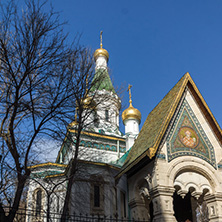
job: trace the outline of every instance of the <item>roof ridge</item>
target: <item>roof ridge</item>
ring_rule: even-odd
[[[149,114],[128,156],[125,162],[121,171],[118,175],[121,175],[132,167],[136,164],[146,156],[147,156],[151,159],[156,153],[160,143],[170,122],[181,99],[186,87],[189,86],[189,82],[191,85],[191,89],[197,94],[197,98],[201,99],[201,104],[206,108],[210,115],[212,119],[211,123],[215,124],[217,129],[214,129],[218,132],[217,136],[219,136],[222,142],[222,131],[216,121],[203,98],[200,93],[197,87],[191,77],[187,71],[180,79],[170,90],[164,97],[155,107]]]
[[[150,132],[146,132],[151,130],[151,129],[155,131],[155,132],[154,136],[149,138],[149,142],[145,144],[143,144],[143,151],[139,154],[144,156],[148,154],[151,156],[151,155],[155,154],[154,150],[151,150],[154,152],[150,153],[151,152],[147,153],[147,149],[152,148],[154,147],[154,143],[157,139],[159,136],[160,129],[162,128],[165,123],[165,121],[163,121],[168,113],[169,109],[170,106],[171,108],[172,103],[175,103],[175,100],[170,98],[173,97],[173,98],[179,95],[178,94],[178,93],[181,87],[185,81],[186,80],[190,77],[189,73],[185,73],[176,84],[164,97],[154,108],[149,114],[131,150],[124,164],[125,168],[126,167],[134,161],[135,154],[135,150],[139,151],[141,150],[141,146],[146,136],[145,135]],[[157,118],[159,118],[158,124],[154,124]],[[165,100],[168,100],[166,106],[165,108],[164,105]],[[164,116],[162,110],[162,109],[166,110]],[[153,127],[149,126],[153,125]],[[137,158],[139,157],[137,154]]]
[[[210,124],[222,145],[222,131],[220,127],[199,91],[196,85],[188,72],[181,77],[181,79],[174,86],[155,107],[149,114],[133,146],[130,151],[121,171],[117,176],[118,177],[127,171],[141,160],[146,156],[147,156],[151,159],[156,153],[160,143],[172,118],[185,90],[186,87],[188,86],[191,92],[203,113],[206,116],[207,120]]]
[[[155,155],[158,143],[161,139],[165,131],[165,128],[167,128],[170,121],[176,108],[179,103],[179,99],[180,100],[183,93],[187,84],[187,83],[191,77],[189,73],[188,72],[183,75],[183,76],[178,82],[178,83],[184,78],[183,82],[180,88],[175,100],[174,100],[170,106],[170,109],[166,119],[165,120],[162,124],[161,130],[160,132],[156,137],[160,139],[158,141],[156,138],[156,141],[153,147],[155,147],[156,149],[154,149],[155,153],[150,152],[146,154],[151,158]],[[177,84],[172,88],[173,89]],[[171,89],[170,91],[167,93],[170,93]],[[164,96],[163,100],[165,98]],[[175,110],[174,108],[175,106]]]

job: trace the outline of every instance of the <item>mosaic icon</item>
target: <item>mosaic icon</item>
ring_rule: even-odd
[[[185,126],[183,127],[181,127],[178,134],[179,136],[179,138],[183,145],[190,148],[195,148],[199,143],[199,139],[196,133],[192,128]]]
[[[171,128],[167,138],[167,154],[169,162],[174,159],[180,156],[193,156],[198,157],[206,161],[216,168],[215,156],[214,149],[212,145],[202,127],[195,115],[193,111],[186,100],[184,99],[176,118]]]

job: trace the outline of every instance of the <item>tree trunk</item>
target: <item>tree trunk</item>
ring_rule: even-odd
[[[18,211],[20,201],[23,191],[24,187],[27,177],[27,175],[22,175],[24,176],[19,176],[18,181],[18,183],[16,192],[12,207],[9,212],[9,215],[5,218],[7,218],[7,222],[13,222],[14,219],[17,211]]]
[[[81,124],[78,125],[78,130],[76,136],[76,140],[75,153],[74,157],[71,161],[70,166],[71,164],[71,167],[69,175],[68,183],[66,193],[63,209],[62,215],[61,218],[61,222],[66,222],[67,213],[68,211],[68,207],[71,197],[71,191],[72,185],[74,181],[74,176],[76,171],[77,163],[78,153],[79,151],[80,137],[82,129]],[[80,117],[81,119],[81,115],[80,113]]]
[[[5,222],[6,220],[6,218],[4,210],[2,207],[1,202],[0,205],[0,220],[1,222]]]

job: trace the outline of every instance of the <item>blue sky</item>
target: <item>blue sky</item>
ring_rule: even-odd
[[[68,22],[64,30],[68,32],[70,42],[77,34],[81,34],[81,38],[80,43],[92,49],[93,51],[99,48],[99,35],[101,30],[103,30],[103,46],[108,50],[110,57],[109,61],[110,75],[116,87],[125,87],[124,97],[122,103],[124,108],[128,108],[128,94],[126,91],[128,84],[133,85],[132,92],[133,106],[140,110],[142,114],[142,125],[150,112],[186,72],[189,72],[215,117],[221,127],[222,125],[222,117],[221,113],[222,107],[221,97],[222,69],[222,0],[217,0],[209,1],[203,0],[136,0],[114,0],[110,1],[100,0],[49,0],[52,4],[55,11],[61,12],[61,19]],[[124,131],[123,124],[120,129]]]
[[[109,66],[111,70],[110,74],[116,86],[127,86],[129,83],[133,85],[132,91],[133,105],[141,111],[142,115],[142,126],[148,114],[185,73],[189,72],[218,122],[221,127],[222,123],[222,117],[221,113],[222,107],[221,97],[222,69],[222,0],[209,1],[201,0],[189,1],[167,0],[117,0],[110,1],[92,0],[53,0],[52,3],[56,11],[61,11],[63,19],[68,21],[66,29],[70,34],[70,38],[74,37],[77,33],[81,33],[81,43],[89,47],[93,50],[99,48],[99,36],[100,30],[103,30],[103,44],[110,54]],[[128,96],[126,90],[124,94],[123,104],[126,108],[128,105]]]

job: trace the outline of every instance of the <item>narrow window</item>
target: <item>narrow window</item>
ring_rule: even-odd
[[[60,206],[59,203],[60,205],[59,200],[59,196],[57,196],[57,210],[58,214],[60,211],[60,207],[58,206]]]
[[[105,120],[108,121],[109,121],[109,111],[107,110],[105,110]]]
[[[93,119],[95,127],[98,127],[99,125],[99,121],[98,116],[96,112],[97,111],[93,111]]]
[[[42,197],[42,191],[40,190],[38,190],[36,194],[36,216],[40,216],[41,211]]]
[[[94,207],[100,207],[100,187],[98,185],[94,185]]]
[[[125,193],[121,191],[120,193],[121,197],[121,213],[122,217],[126,217],[126,206],[125,197]]]

